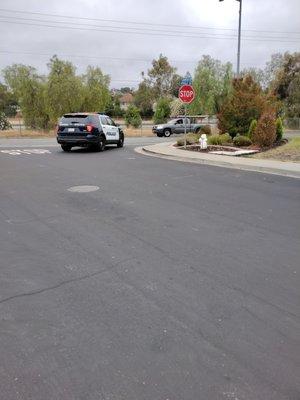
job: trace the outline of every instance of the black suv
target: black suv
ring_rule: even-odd
[[[108,116],[100,113],[70,113],[64,115],[59,122],[57,130],[57,141],[61,146],[64,151],[71,151],[72,147],[78,146],[87,147],[100,151],[104,150],[106,144],[115,144],[119,147],[123,147],[124,141],[124,133],[120,127],[116,125],[112,119]]]

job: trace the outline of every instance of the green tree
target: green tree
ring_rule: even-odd
[[[178,98],[174,98],[171,102],[170,104],[171,112],[170,116],[172,117],[176,117],[179,115],[183,115],[184,113],[184,106],[183,102],[179,99]]]
[[[134,103],[140,110],[142,116],[145,117],[152,117],[153,113],[154,93],[154,92],[152,88],[147,80],[143,80],[139,85],[137,90],[134,94]]]
[[[195,99],[188,108],[190,114],[207,114],[211,115],[217,113],[220,109],[223,103],[228,96],[231,90],[232,75],[232,65],[229,63],[223,64],[218,60],[216,60],[206,55],[200,60],[194,74],[193,83],[195,91]]]
[[[275,77],[271,84],[271,88],[280,100],[282,100],[285,106],[285,110],[288,117],[300,117],[300,51],[292,54],[288,53],[284,54],[281,64],[277,70]]]
[[[125,118],[126,126],[133,126],[131,127],[137,128],[141,126],[142,121],[139,110],[136,106],[132,105],[130,105],[127,110],[125,114]]]
[[[47,129],[49,126],[49,116],[46,107],[46,97],[45,93],[46,85],[46,81],[44,77],[38,75],[36,69],[30,66],[26,66],[21,64],[15,64],[4,69],[3,73],[5,81],[9,89],[10,89],[20,105],[25,125],[34,129],[38,128]]]
[[[8,120],[7,117],[4,112],[0,111],[0,130],[7,130],[11,128],[11,125]]]
[[[288,96],[286,100],[287,115],[290,117],[295,117],[300,118],[300,74],[296,75],[289,85],[288,92]]]
[[[56,123],[59,117],[66,113],[78,111],[82,109],[84,94],[83,85],[81,79],[75,75],[75,68],[72,63],[58,59],[58,56],[53,56],[48,64],[50,70],[46,87],[47,109],[52,123]]]
[[[176,77],[176,68],[171,66],[168,60],[169,59],[161,54],[157,60],[154,59],[152,62],[152,68],[148,70],[148,79],[151,86],[153,90],[155,99],[158,99],[166,96],[172,94],[172,91],[174,91],[174,86],[176,87],[178,79],[178,74]]]
[[[162,123],[166,122],[168,118],[169,118],[171,113],[171,109],[170,105],[171,101],[169,98],[160,98],[157,103],[154,115],[154,122],[155,124]]]
[[[9,91],[7,86],[1,83],[0,84],[0,112],[4,112],[6,116],[12,116],[16,115],[16,110],[18,106],[18,102],[16,98],[13,94],[12,91]]]
[[[280,53],[276,53],[271,56],[271,60],[267,62],[264,71],[264,81],[265,87],[269,88],[271,84],[275,79],[276,75],[281,68],[282,68],[284,59],[284,55]]]
[[[120,95],[116,93],[112,94],[111,93],[109,101],[104,110],[106,114],[112,117],[121,117],[124,115],[124,111],[121,109],[120,104]]]
[[[127,87],[124,87],[120,88],[120,92],[123,94],[130,93],[132,94],[134,90],[132,88],[125,86]]]
[[[96,112],[103,112],[109,104],[112,99],[110,94],[109,87],[110,79],[108,75],[103,74],[102,70],[98,67],[87,66],[86,74],[82,76],[83,88],[83,99],[81,107],[83,111]]]

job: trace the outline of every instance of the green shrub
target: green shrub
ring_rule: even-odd
[[[200,134],[192,133],[188,133],[186,137],[186,143],[187,145],[191,145],[197,143],[199,143]],[[177,140],[177,146],[183,146],[184,144],[184,138],[181,138]]]
[[[209,137],[208,138],[208,144],[211,145],[222,145],[227,144],[232,142],[231,136],[227,133],[219,135],[219,134],[212,135]]]
[[[208,144],[211,145],[220,145],[220,138],[219,140],[220,135],[216,134],[211,136],[208,138]]]
[[[125,114],[125,122],[127,127],[130,126],[137,128],[141,126],[142,120],[140,114],[139,109],[133,105],[130,105],[127,110]]]
[[[261,147],[268,147],[272,145],[275,141],[276,139],[276,134],[275,113],[272,111],[266,111],[260,118],[258,122],[257,127],[253,135],[253,142]]]
[[[210,125],[206,125],[202,126],[199,133],[202,134],[211,135],[212,132],[211,127]]]
[[[278,141],[282,140],[283,134],[283,123],[281,118],[279,116],[276,120],[276,141]]]
[[[222,146],[224,144],[232,143],[232,139],[230,135],[228,134],[230,133],[226,133],[219,135],[220,137],[221,142]]]
[[[233,140],[234,145],[240,147],[246,147],[251,145],[252,143],[251,139],[247,136],[239,135],[237,135]]]
[[[250,124],[249,129],[247,135],[252,141],[252,139],[253,135],[257,127],[257,120],[255,119],[253,119]]]
[[[0,130],[6,130],[11,129],[11,125],[8,120],[5,114],[3,113],[5,112],[0,112]]]

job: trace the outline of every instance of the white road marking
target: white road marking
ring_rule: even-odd
[[[12,155],[23,155],[40,154],[38,155],[45,154],[50,154],[52,153],[48,150],[44,149],[11,149],[7,150],[1,150],[1,153]]]
[[[84,185],[80,186],[74,186],[67,189],[68,191],[73,192],[79,192],[84,193],[91,192],[99,190],[99,188],[98,186],[88,185]]]

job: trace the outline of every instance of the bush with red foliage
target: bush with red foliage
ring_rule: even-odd
[[[258,145],[263,148],[266,147],[270,147],[276,140],[276,116],[274,110],[269,110],[264,112],[258,121],[257,127],[252,136],[253,143]]]
[[[273,96],[265,94],[259,84],[255,82],[251,76],[247,74],[247,76],[240,78],[233,79],[233,87],[232,92],[221,108],[218,118],[219,121],[218,126],[222,133],[227,132],[234,138],[237,134],[243,135],[247,135],[251,121],[255,119],[258,120],[265,110],[271,108],[277,109],[276,98]]]

